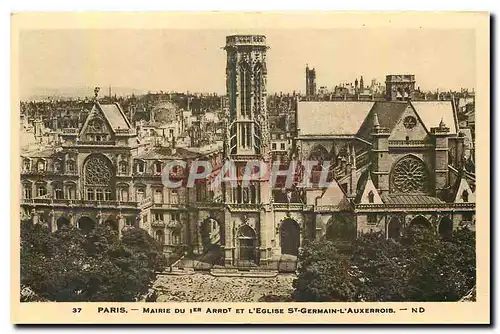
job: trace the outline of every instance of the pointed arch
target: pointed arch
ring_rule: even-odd
[[[432,225],[424,216],[420,215],[418,215],[412,219],[408,226],[411,229],[417,229],[421,230],[424,229],[430,231],[432,231]]]
[[[355,238],[356,234],[356,228],[354,222],[349,220],[346,216],[341,213],[334,213],[328,221],[326,231],[326,239],[331,241],[342,242],[346,242],[350,241]]]
[[[447,216],[443,216],[445,217],[442,217],[439,223],[438,231],[440,236],[444,238],[451,238],[453,234],[453,221]]]
[[[402,226],[400,218],[394,217],[389,221],[387,228],[387,238],[398,240],[401,236]]]
[[[69,219],[68,219],[65,217],[59,217],[56,222],[57,231],[63,228],[64,227],[70,227],[71,224],[70,223]]]
[[[90,217],[84,216],[78,220],[78,228],[79,228],[86,234],[90,233],[90,232],[95,228],[96,224]]]
[[[252,77],[252,69],[250,65],[243,59],[240,63],[240,106],[241,110],[240,111],[242,116],[250,116],[252,89],[251,91]]]
[[[296,256],[298,256],[300,244],[300,227],[298,223],[294,219],[290,218],[286,218],[281,222],[280,227],[280,237],[281,255],[286,254]]]
[[[247,261],[251,262],[256,263],[258,259],[257,254],[257,238],[256,233],[253,228],[252,228],[246,224],[242,224],[238,230],[237,236],[239,245],[239,260],[243,261]]]

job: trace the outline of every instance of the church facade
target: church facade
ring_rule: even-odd
[[[280,264],[295,260],[305,242],[317,238],[349,240],[362,233],[381,231],[389,238],[399,238],[408,227],[419,226],[447,235],[462,225],[475,227],[475,176],[464,168],[464,137],[460,132],[453,103],[449,101],[413,101],[408,98],[386,101],[298,101],[296,114],[297,133],[282,166],[287,169],[291,161],[318,161],[318,166],[312,169],[310,187],[286,189],[265,179],[243,182],[246,163],[251,160],[271,163],[277,158],[273,153],[266,105],[267,91],[267,37],[260,35],[235,35],[226,37],[226,84],[229,103],[224,120],[225,134],[223,146],[192,147],[158,146],[142,142],[118,104],[96,103],[82,127],[63,129],[60,146],[24,153],[21,158],[22,218],[45,224],[53,231],[71,224],[89,232],[99,224],[107,224],[120,232],[129,225],[144,228],[162,244],[167,253],[181,252],[199,258],[209,254],[211,265],[240,268],[257,266],[281,270]],[[185,180],[191,164],[200,160],[209,162],[214,172],[190,188],[185,182],[178,188],[167,188],[161,178],[167,163],[178,160],[186,161],[186,167],[169,170],[169,179]],[[209,188],[210,182],[227,159],[236,165],[235,186],[224,185],[219,189]],[[318,180],[325,168],[332,186],[318,187]],[[396,79],[390,89],[398,91]]]

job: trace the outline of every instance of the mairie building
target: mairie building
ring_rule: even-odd
[[[223,144],[178,147],[173,140],[167,145],[141,141],[119,104],[101,104],[97,99],[85,122],[78,128],[62,129],[59,145],[21,153],[21,219],[47,225],[53,232],[70,224],[88,232],[100,224],[107,224],[120,233],[130,225],[145,229],[163,245],[165,252],[173,256],[184,256],[186,266],[197,262],[200,269],[257,267],[283,271],[294,270],[293,263],[305,241],[320,238],[348,241],[363,233],[381,231],[388,238],[398,239],[407,229],[418,226],[446,236],[462,225],[475,229],[475,175],[464,168],[464,136],[459,128],[454,104],[450,101],[412,101],[410,96],[381,101],[298,101],[296,113],[296,135],[288,149],[288,156],[278,155],[286,170],[288,161],[318,161],[318,166],[312,169],[310,187],[286,189],[279,182],[272,187],[268,179],[255,180],[248,184],[242,182],[247,161],[254,160],[271,163],[277,158],[271,146],[270,128],[266,105],[267,93],[267,45],[265,35],[235,35],[226,37],[225,51],[227,56],[226,77],[228,106],[225,110]],[[209,162],[213,171],[204,182],[197,182],[194,187],[187,187],[185,181],[180,188],[167,188],[162,181],[163,168],[173,160],[186,162],[186,169],[178,166],[168,171],[170,180],[186,180],[191,163],[202,160]],[[209,185],[227,159],[236,165],[236,188],[226,184],[214,190]],[[317,185],[324,168],[332,185],[324,188]],[[397,75],[391,89],[397,89]]]

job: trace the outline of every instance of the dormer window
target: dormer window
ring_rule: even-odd
[[[374,203],[374,195],[373,191],[369,190],[371,191],[368,193],[368,199],[369,203]]]
[[[462,198],[463,202],[468,202],[469,196],[469,194],[467,190],[464,190],[462,193]]]

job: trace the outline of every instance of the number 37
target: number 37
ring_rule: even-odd
[[[80,313],[81,312],[81,308],[73,308],[72,311],[72,313]]]

